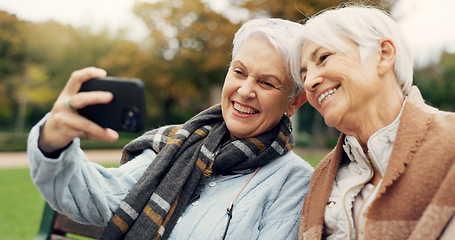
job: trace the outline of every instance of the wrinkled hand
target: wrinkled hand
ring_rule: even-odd
[[[113,95],[109,92],[98,91],[88,92],[79,92],[82,83],[92,78],[97,78],[106,77],[107,74],[105,70],[93,67],[78,70],[73,72],[70,77],[67,83],[54,104],[49,116],[41,130],[40,136],[38,142],[39,148],[44,152],[51,153],[63,148],[69,144],[73,139],[78,137],[96,140],[115,141],[118,139],[118,133],[111,129],[102,127],[78,114],[76,110],[84,107],[88,105],[109,103],[113,99]]]

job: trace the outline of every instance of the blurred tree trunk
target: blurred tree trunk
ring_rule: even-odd
[[[18,108],[17,115],[15,123],[15,132],[20,134],[25,132],[24,131],[25,121],[27,114],[27,106],[29,99],[28,94],[25,92],[21,92],[23,93],[18,93]],[[25,86],[29,86],[31,81],[30,82],[30,77],[26,74],[25,73],[24,80],[24,84]]]

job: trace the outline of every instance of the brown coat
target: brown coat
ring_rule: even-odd
[[[412,87],[405,104],[392,153],[381,186],[366,215],[365,239],[435,239],[439,237],[455,212],[455,113],[440,111],[425,104],[417,87]],[[309,191],[304,204],[300,226],[299,239],[322,239],[324,213],[333,182],[341,160],[345,155],[342,146],[346,135],[342,134],[335,149],[324,158],[316,168],[312,177]]]

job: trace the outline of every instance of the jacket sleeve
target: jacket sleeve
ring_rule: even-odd
[[[30,164],[31,178],[43,197],[55,210],[64,214],[78,222],[98,225],[102,226],[106,225],[121,202],[156,156],[153,151],[147,150],[132,161],[125,164],[118,168],[105,168],[98,164],[89,161],[84,153],[80,148],[80,140],[76,139],[61,153],[59,157],[54,159],[45,157],[38,147],[38,139],[41,127],[47,118],[43,118],[31,131],[29,135],[27,149]]]

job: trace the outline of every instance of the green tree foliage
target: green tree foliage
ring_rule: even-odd
[[[448,111],[455,111],[455,54],[453,53],[443,52],[438,63],[432,63],[419,69],[415,69],[414,74],[414,84],[419,87],[426,102],[435,107]]]
[[[232,2],[234,6],[248,10],[250,14],[249,19],[266,16],[286,19],[298,22],[303,21],[307,18],[319,12],[324,9],[331,8],[345,4],[350,4],[358,2],[363,4],[375,6],[385,10],[390,10],[396,0],[319,0],[303,0],[287,1],[265,0],[233,0]]]
[[[109,35],[107,30],[96,33],[92,33],[88,27],[80,28],[74,28],[69,25],[65,25],[52,21],[40,24],[36,24],[30,30],[27,46],[27,52],[28,60],[36,64],[42,65],[49,75],[49,84],[53,84],[49,87],[56,88],[57,94],[66,82],[71,72],[77,69],[89,66],[93,66],[97,65],[99,59],[109,52],[117,41],[116,38]]]
[[[55,94],[55,90],[47,86],[47,82],[49,78],[46,71],[41,67],[32,63],[28,63],[25,68],[25,73],[18,78],[13,80],[13,82],[18,83],[14,91],[15,96],[14,96],[17,103],[17,113],[15,122],[15,126],[16,132],[20,133],[24,132],[25,123],[27,115],[27,109],[30,103],[34,104],[35,107],[45,107],[49,105],[54,99]]]
[[[56,22],[33,23],[20,20],[16,16],[0,10],[0,128],[15,128],[20,132],[26,126],[32,125],[46,113],[66,82],[72,71],[86,66],[98,66],[106,69],[109,75],[140,78],[146,83],[148,104],[149,128],[164,124],[181,122],[215,102],[209,98],[213,87],[221,88],[230,61],[233,36],[241,23],[231,22],[226,12],[218,13],[209,8],[208,0],[158,0],[154,1],[137,1],[133,12],[148,26],[149,36],[141,43],[128,41],[119,33],[112,35],[106,30],[95,33],[88,27],[78,28]],[[286,1],[264,0],[230,0],[233,7],[248,13],[240,21],[261,17],[277,17],[296,21],[300,21],[328,7],[333,7],[348,1],[338,0],[306,0]],[[454,111],[454,85],[450,80],[455,77],[454,56],[448,53],[444,53],[439,63],[415,70],[415,82],[421,89],[424,96],[431,104],[446,110]],[[300,131],[306,132],[313,146],[322,147],[332,144],[338,133],[332,128],[327,128],[322,118],[309,104],[305,104],[299,112]],[[366,2],[388,10],[392,8],[395,0],[371,0]]]
[[[25,46],[25,42],[27,25],[26,21],[19,20],[16,16],[0,10],[0,127],[4,128],[10,124],[12,124],[11,116],[15,114],[15,103],[14,89],[16,88],[18,76],[22,75],[26,60],[26,54],[24,50]]]
[[[0,56],[2,61],[0,63],[0,81],[6,76],[20,72],[23,65],[25,61],[25,54],[24,52],[25,40],[24,36],[26,28],[27,22],[17,19],[17,17],[8,13],[4,11],[0,11],[0,29],[2,30],[0,36]]]
[[[47,112],[66,82],[71,72],[79,68],[95,65],[102,56],[106,55],[117,41],[117,36],[111,36],[105,31],[94,34],[87,28],[80,28],[76,29],[69,25],[65,25],[52,21],[36,24],[18,20],[16,16],[0,10],[0,121],[2,129],[15,127],[17,132],[22,132],[25,126],[30,126]]]
[[[148,50],[154,59],[150,61],[148,68],[152,69],[151,73],[142,79],[147,82],[147,86],[150,90],[150,99],[155,108],[151,115],[160,118],[160,123],[182,122],[204,108],[208,107],[211,103],[207,101],[210,86],[222,83],[230,60],[230,51],[232,39],[237,26],[221,15],[213,11],[205,4],[198,0],[180,1],[176,0],[169,1],[141,2],[136,4],[134,11],[144,22],[149,29],[150,33],[148,40]]]
[[[323,9],[336,6],[344,1],[336,0],[314,0],[286,1],[264,0],[234,0],[233,3],[235,6],[249,10],[251,19],[266,16],[287,19],[294,21],[300,21],[318,12]]]

